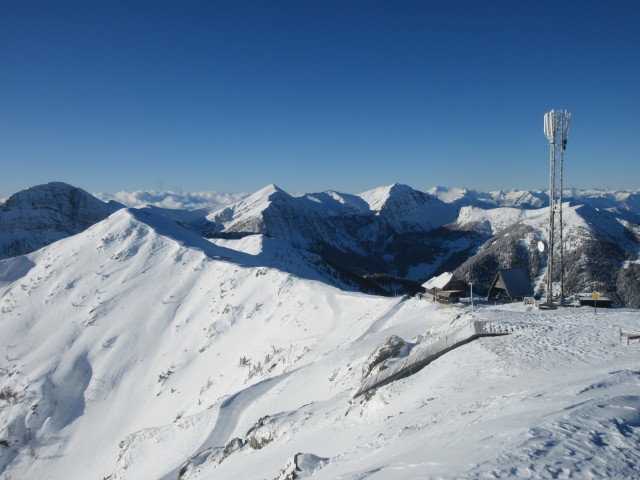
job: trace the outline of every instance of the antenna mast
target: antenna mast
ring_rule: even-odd
[[[547,303],[551,304],[555,298],[559,298],[560,302],[564,302],[564,277],[562,201],[563,197],[563,154],[566,148],[571,114],[564,110],[552,110],[544,115],[544,132],[549,141],[550,149],[549,225],[547,283]],[[554,280],[556,285],[554,290]]]

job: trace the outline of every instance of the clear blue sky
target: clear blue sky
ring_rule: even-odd
[[[565,186],[640,188],[640,1],[358,0],[98,1],[4,0],[0,1],[0,197],[33,185],[58,179],[94,192],[145,189],[168,189],[252,192],[272,182],[292,193],[333,189],[351,194],[400,181],[423,191],[435,185],[468,187],[481,190],[548,187],[548,144],[543,132],[543,113],[553,108],[565,108],[574,115],[565,160]]]

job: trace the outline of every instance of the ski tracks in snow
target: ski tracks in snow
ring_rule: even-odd
[[[266,379],[251,386],[227,398],[220,404],[219,409],[218,417],[215,425],[207,439],[203,443],[200,450],[213,447],[224,447],[229,440],[242,415],[256,400],[264,395],[275,386],[295,372],[297,368],[272,378]]]
[[[616,324],[609,323],[606,311],[598,315],[602,320],[585,326],[585,316],[593,314],[583,307],[572,314],[563,314],[560,320],[554,312],[533,311],[525,314],[519,313],[517,322],[512,322],[513,316],[510,311],[491,311],[491,318],[480,316],[484,320],[509,324],[513,331],[509,338],[493,343],[491,349],[500,354],[499,348],[508,348],[511,353],[501,356],[504,362],[509,362],[509,369],[514,373],[523,370],[529,370],[533,366],[547,370],[553,370],[562,366],[579,364],[586,365],[598,364],[625,354],[625,350],[619,346],[618,328],[631,328],[637,321],[637,314],[630,312],[616,312]]]
[[[502,453],[496,458],[481,463],[464,475],[457,477],[462,479],[481,478],[525,478],[536,479],[559,478],[636,478],[640,454],[637,447],[640,441],[640,395],[609,396],[604,392],[604,397],[585,399],[578,396],[575,404],[556,414],[554,419],[525,432],[521,441],[516,447]],[[638,381],[627,377],[637,376],[638,372],[615,372],[624,377],[625,383]],[[608,387],[595,385],[596,390]]]
[[[356,343],[364,339],[368,336],[377,333],[381,330],[388,320],[392,318],[400,309],[405,301],[412,297],[407,296],[403,296],[399,301],[372,323],[370,327],[352,343]]]
[[[294,373],[300,369],[294,369],[277,376],[266,379],[248,387],[232,395],[221,402],[218,407],[218,413],[216,422],[208,436],[200,445],[196,450],[192,452],[189,458],[185,458],[180,462],[180,466],[176,468],[162,477],[163,480],[174,480],[178,475],[180,468],[188,461],[194,458],[204,451],[209,450],[222,449],[229,442],[234,431],[245,412],[260,398],[266,394],[273,388]]]

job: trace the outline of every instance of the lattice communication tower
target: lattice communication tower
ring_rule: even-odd
[[[547,283],[546,289],[547,297],[547,303],[552,303],[556,298],[562,303],[564,299],[564,257],[563,234],[562,204],[563,198],[563,154],[566,148],[571,114],[564,110],[552,110],[544,115],[544,131],[549,141],[550,147],[550,158],[549,223],[548,254]]]

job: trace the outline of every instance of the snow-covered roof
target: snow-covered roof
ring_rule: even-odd
[[[445,272],[437,276],[433,277],[423,284],[422,286],[427,289],[437,288],[438,289],[443,290],[446,285],[452,280],[454,279],[453,273],[449,272]]]
[[[582,292],[577,294],[579,299],[594,299],[593,293],[590,293]],[[609,297],[600,294],[598,297],[599,300],[610,300]]]

